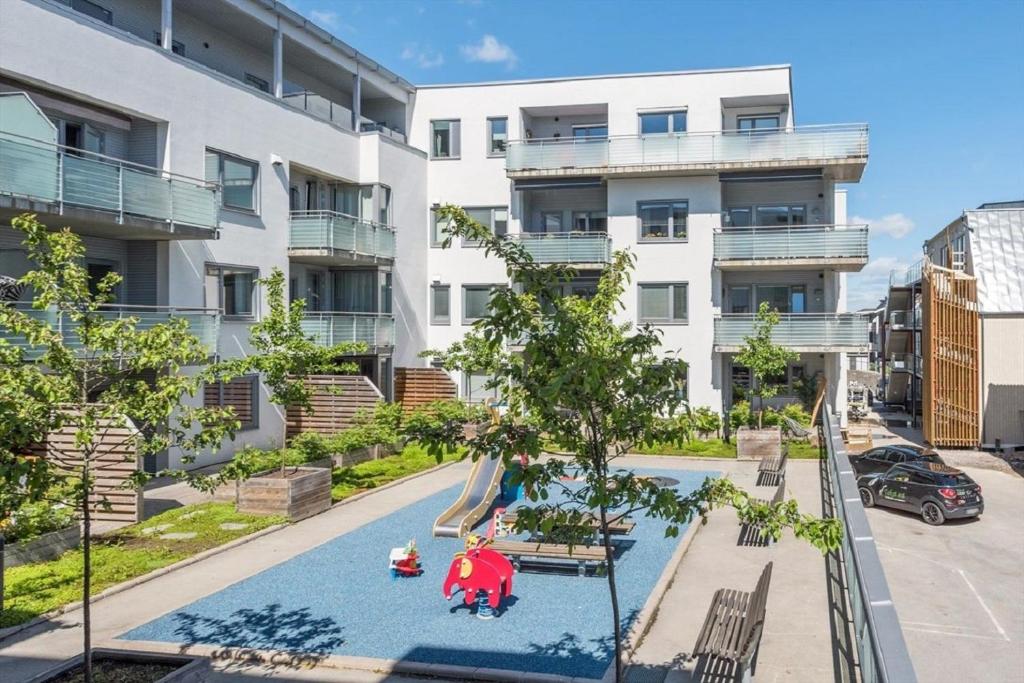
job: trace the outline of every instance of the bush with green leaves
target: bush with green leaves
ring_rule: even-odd
[[[709,407],[705,406],[701,406],[692,411],[693,427],[701,437],[706,439],[713,434],[717,436],[722,426],[722,420],[720,415]]]
[[[454,400],[434,401],[417,407],[406,416],[402,425],[402,433],[431,442],[435,441],[450,444],[461,441],[465,425],[482,423],[488,420],[488,411],[483,405]]]
[[[4,521],[2,528],[6,542],[22,542],[34,539],[47,533],[60,530],[77,523],[75,520],[74,509],[68,505],[41,501],[25,504],[14,510],[8,519]]]
[[[811,425],[811,414],[800,404],[798,403],[786,404],[781,411],[782,415],[792,420],[805,427]]]
[[[750,404],[746,401],[735,401],[729,411],[729,421],[730,427],[734,430],[751,425],[753,420],[753,414],[750,408]]]

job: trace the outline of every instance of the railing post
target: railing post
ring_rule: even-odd
[[[58,209],[60,214],[63,214],[64,192],[64,153],[58,149],[57,156],[57,193]]]
[[[118,211],[119,223],[124,223],[124,167],[120,165],[117,165],[118,179]]]

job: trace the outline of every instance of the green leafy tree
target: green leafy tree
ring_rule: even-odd
[[[309,413],[313,412],[311,401],[313,391],[306,381],[311,374],[352,374],[358,370],[357,364],[343,360],[345,356],[366,352],[366,345],[358,342],[348,342],[331,346],[322,345],[302,330],[302,323],[305,313],[305,300],[299,299],[288,303],[286,299],[286,280],[282,271],[274,267],[270,276],[256,282],[266,288],[269,312],[250,327],[250,343],[254,352],[246,357],[224,361],[211,369],[207,374],[208,378],[223,382],[246,374],[259,373],[268,389],[270,402],[278,406],[282,415],[286,415],[289,407],[297,407]],[[243,477],[250,473],[245,466],[245,458],[236,458],[226,476]],[[282,456],[281,467],[283,473],[286,464]]]
[[[757,422],[758,428],[762,427],[765,399],[769,399],[778,393],[779,386],[769,380],[785,374],[789,362],[797,359],[799,355],[775,343],[771,339],[773,330],[780,321],[779,312],[769,306],[768,302],[762,302],[756,315],[755,334],[744,338],[745,343],[734,359],[734,363],[748,368],[753,380],[750,392],[758,398]]]
[[[95,483],[109,471],[124,468],[125,459],[111,455],[111,451],[130,453],[129,460],[176,448],[188,464],[202,450],[218,447],[239,425],[233,411],[190,406],[188,400],[198,394],[203,377],[183,370],[208,362],[209,352],[181,318],[154,325],[143,324],[137,316],[112,314],[111,304],[120,276],[112,272],[92,283],[83,262],[85,250],[80,239],[67,229],[51,233],[30,214],[13,219],[12,226],[23,234],[28,257],[36,267],[20,280],[32,293],[31,310],[7,304],[0,307],[0,330],[23,343],[13,344],[0,338],[0,482],[4,507],[30,500],[52,500],[76,509],[82,523],[83,579],[82,583],[85,680],[91,682],[91,525],[95,507],[110,507],[105,493]],[[181,472],[176,474],[201,490],[213,489],[218,479]],[[126,484],[129,488],[141,487],[147,476],[139,471]],[[30,447],[43,445],[46,456],[34,455]],[[48,438],[59,431],[65,438]]]
[[[787,527],[822,550],[836,548],[842,531],[838,523],[801,514],[793,501],[772,506],[757,504],[727,479],[710,479],[686,496],[618,466],[616,461],[638,444],[687,441],[690,421],[668,417],[688,412],[676,388],[686,378],[686,362],[661,352],[661,331],[649,325],[634,326],[613,322],[634,262],[629,252],[616,252],[602,274],[594,297],[558,296],[557,289],[574,274],[563,266],[538,266],[518,242],[497,237],[458,207],[445,205],[439,212],[448,222],[447,247],[455,237],[479,242],[486,253],[504,260],[513,287],[496,289],[491,298],[489,315],[476,322],[470,334],[447,349],[427,352],[450,370],[487,372],[490,386],[509,407],[495,426],[470,437],[459,430],[426,430],[416,436],[439,447],[468,446],[475,457],[500,457],[508,467],[526,455],[526,466],[514,470],[514,481],[523,483],[533,504],[518,513],[516,527],[572,544],[589,543],[596,526],[604,552],[614,632],[616,681],[622,681],[623,638],[615,578],[615,556],[608,525],[618,517],[640,513],[666,522],[666,536],[675,537],[681,527],[720,505],[733,505],[743,520],[761,520],[776,538]],[[542,445],[552,443],[572,458],[541,459]]]

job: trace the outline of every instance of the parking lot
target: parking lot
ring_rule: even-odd
[[[962,467],[984,489],[985,513],[975,520],[951,521],[937,528],[925,524],[918,515],[877,507],[866,510],[871,524],[919,680],[1000,681],[1024,681],[1024,478],[1016,474],[974,467]],[[984,677],[978,673],[983,665]]]

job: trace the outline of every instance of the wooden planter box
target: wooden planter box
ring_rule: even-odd
[[[158,679],[155,683],[202,683],[207,680],[209,668],[209,660],[205,658],[185,655],[151,653],[97,648],[93,650],[93,662],[118,662],[142,664],[160,664],[178,666],[176,670]],[[30,679],[27,683],[47,683],[59,678],[66,673],[74,670],[82,665],[84,657],[80,654]]]
[[[357,449],[344,453],[337,453],[332,456],[334,466],[339,467],[347,467],[371,460],[379,459],[385,457],[401,452],[405,445],[405,441],[401,440],[392,444],[379,444]]]
[[[287,467],[286,476],[282,477],[279,470],[245,480],[239,484],[237,507],[238,511],[244,513],[286,516],[292,522],[323,512],[329,508],[331,503],[331,469],[304,466],[299,468]]]
[[[740,427],[737,432],[737,460],[760,460],[765,457],[780,457],[782,452],[782,436],[781,429],[777,427],[771,427],[760,429],[755,429],[747,427]]]
[[[214,501],[219,502],[229,502],[237,504],[239,499],[239,490],[244,481],[241,480],[235,480],[221,483],[214,491]],[[330,457],[306,463],[301,467],[314,468],[325,468],[329,470],[333,467],[333,461]],[[268,470],[256,473],[251,476],[256,477],[264,476],[280,469],[278,468],[272,470]]]
[[[81,539],[80,527],[77,522],[68,527],[48,533],[31,540],[5,545],[4,566],[10,568],[32,563],[48,561],[56,558],[65,552],[79,546]]]

